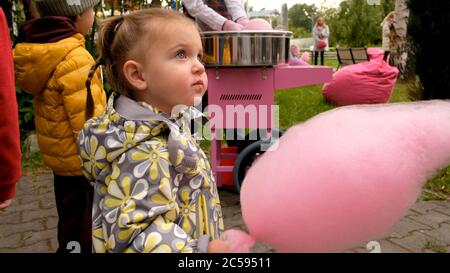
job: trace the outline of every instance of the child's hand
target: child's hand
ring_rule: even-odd
[[[229,248],[227,243],[225,241],[221,240],[214,240],[210,242],[209,241],[208,249],[208,253],[227,253],[229,252]]]
[[[249,23],[249,19],[245,17],[240,17],[240,18],[236,20],[236,24],[237,23],[243,26],[244,27]]]
[[[0,209],[4,209],[8,207],[10,204],[12,200],[13,199],[7,199],[9,200],[1,201],[0,202]]]
[[[243,26],[230,20],[226,20],[222,28],[223,30],[228,31],[239,31],[243,29]]]

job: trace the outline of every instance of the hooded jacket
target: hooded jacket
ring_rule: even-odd
[[[109,99],[106,111],[102,116],[88,120],[79,136],[79,142],[84,174],[95,186],[93,212],[93,248],[95,252],[206,252],[210,238],[218,239],[223,228],[223,222],[217,187],[208,160],[191,135],[189,122],[193,108],[188,108],[171,117],[148,104],[134,101],[124,96],[115,99],[114,93]]]
[[[76,142],[76,138],[85,121],[86,91],[85,82],[91,67],[95,62],[84,46],[85,42],[83,35],[77,32],[75,25],[69,18],[54,16],[32,20],[25,24],[22,30],[22,42],[16,45],[14,53],[16,84],[26,92],[34,95],[35,122],[39,146],[44,163],[48,166],[57,174],[63,176],[73,176],[82,175]],[[106,102],[106,95],[103,89],[100,69],[93,76],[91,88],[95,106],[93,115],[98,115],[103,112]]]

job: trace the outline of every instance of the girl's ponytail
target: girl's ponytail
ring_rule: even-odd
[[[88,77],[85,83],[87,91],[86,103],[85,114],[85,120],[89,119],[93,116],[94,112],[94,103],[91,88],[91,81],[98,67],[103,64],[103,59],[100,57],[96,62],[91,68],[89,72]]]

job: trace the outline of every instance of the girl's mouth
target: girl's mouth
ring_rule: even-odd
[[[201,80],[198,81],[193,84],[193,86],[199,86],[203,87],[204,85],[203,81]]]

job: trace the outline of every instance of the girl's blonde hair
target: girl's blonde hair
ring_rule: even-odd
[[[319,21],[322,20],[323,21],[323,25],[326,26],[326,22],[324,17],[322,16],[321,16],[317,18],[315,25],[317,26]]]
[[[86,112],[86,120],[92,117],[93,113],[93,100],[90,88],[91,80],[96,70],[100,65],[104,65],[106,70],[106,78],[112,88],[122,94],[127,95],[128,90],[132,89],[125,77],[122,70],[123,64],[126,62],[132,51],[138,44],[138,39],[142,37],[150,37],[149,40],[153,40],[157,35],[158,31],[163,31],[164,24],[169,24],[170,22],[177,21],[193,25],[198,29],[194,21],[171,10],[156,8],[138,10],[129,14],[110,18],[103,20],[100,24],[97,46],[99,51],[99,57],[91,69],[86,84],[87,91]]]

